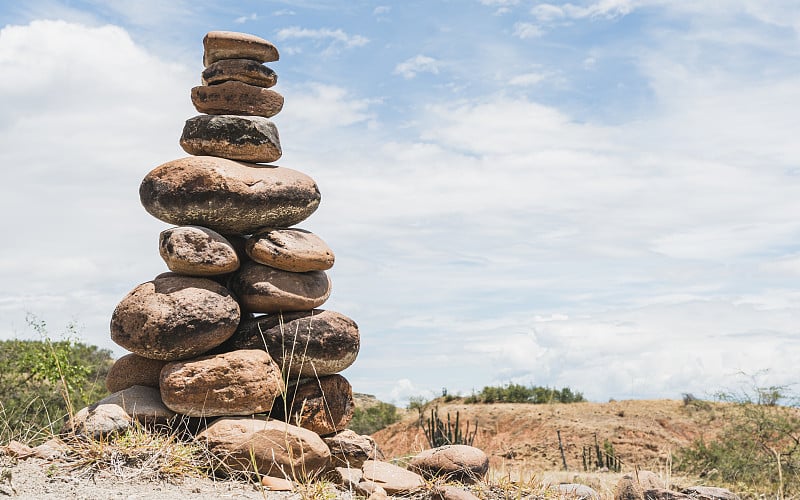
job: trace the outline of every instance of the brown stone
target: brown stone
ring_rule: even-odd
[[[332,480],[337,484],[345,487],[346,488],[350,488],[354,485],[358,484],[363,478],[363,473],[360,468],[344,467],[335,467],[332,476]]]
[[[136,385],[114,393],[100,400],[96,405],[116,405],[120,407],[133,419],[145,424],[165,424],[172,420],[176,415],[173,411],[166,407],[163,402],[159,390],[156,388]]]
[[[198,226],[181,226],[161,231],[159,239],[159,253],[171,271],[180,274],[195,276],[210,276],[230,273],[239,268],[240,261],[234,247],[225,237],[210,229]]]
[[[224,59],[208,65],[202,73],[202,81],[203,85],[211,86],[230,81],[239,81],[247,84],[265,88],[273,87],[277,82],[277,74],[270,68],[255,60],[247,59]]]
[[[332,464],[338,466],[337,468],[350,468],[346,470],[356,470],[361,468],[366,460],[383,460],[385,457],[377,445],[373,438],[367,435],[360,435],[350,429],[346,429],[334,435],[323,438],[331,452]]]
[[[427,478],[443,478],[469,484],[477,482],[483,479],[488,471],[489,461],[488,456],[480,449],[466,445],[445,445],[439,447],[422,451],[411,460],[409,468],[421,474]]]
[[[0,447],[0,452],[8,456],[24,459],[35,455],[35,450],[29,446],[16,440],[10,440],[7,445]]]
[[[228,339],[237,328],[240,318],[239,306],[224,287],[208,279],[172,275],[154,279],[138,286],[121,301],[113,313],[111,321],[111,336],[113,341],[132,352],[148,358],[166,360],[186,359],[206,352]]]
[[[555,492],[558,496],[558,498],[563,498],[566,500],[601,500],[600,495],[593,489],[589,486],[577,483],[561,483],[563,484],[554,485],[548,488],[550,490]]]
[[[266,412],[271,409],[274,401],[285,390],[280,371],[267,352],[260,350],[239,350],[232,352],[202,357],[190,360],[171,362],[164,367],[161,373],[160,388],[163,401],[171,409],[180,414],[197,417],[243,415]]]
[[[261,479],[261,483],[265,490],[272,491],[294,491],[294,486],[293,482],[284,478],[275,477],[269,476],[263,476]]]
[[[645,470],[641,470],[634,473],[628,473],[623,475],[617,483],[615,490],[615,500],[643,500],[645,490],[653,490],[663,488],[664,484],[656,474],[650,471]]]
[[[248,59],[255,60],[261,63],[277,61],[280,57],[277,48],[270,42],[254,35],[244,33],[224,31],[213,31],[206,34],[203,40],[204,50],[203,62],[205,67],[223,59]]]
[[[398,466],[385,462],[367,460],[362,467],[364,475],[364,480],[372,481],[383,487],[388,494],[392,495],[400,493],[409,493],[421,489],[425,484],[421,476]]]
[[[302,379],[295,383],[288,385],[285,398],[274,406],[271,416],[310,430],[322,436],[330,435],[345,429],[352,419],[354,410],[354,405],[351,384],[342,376],[337,374],[323,377]]]
[[[382,500],[388,498],[388,495],[385,489],[376,482],[369,480],[362,480],[362,481],[354,485],[353,488],[356,493],[364,496],[372,500]]]
[[[682,492],[688,495],[695,500],[740,500],[740,497],[728,489],[719,487],[699,486],[693,486],[684,489]]]
[[[319,205],[320,193],[314,181],[306,175],[288,168],[243,163],[210,156],[176,159],[157,167],[146,176],[140,187],[140,198],[146,210],[152,215],[165,222],[177,225],[197,225],[210,228],[222,234],[250,234],[263,227],[285,227],[297,224],[312,214]]]
[[[325,272],[321,271],[312,271],[301,273],[290,272],[259,264],[251,261],[243,264],[239,270],[231,278],[229,282],[230,287],[246,310],[252,312],[270,313],[284,311],[307,311],[320,306],[327,300],[331,292],[331,284]]]
[[[431,500],[478,500],[478,497],[466,490],[452,485],[438,485],[431,493]]]
[[[675,491],[663,488],[657,488],[645,490],[643,496],[644,500],[690,500],[693,498],[688,495]]]
[[[69,446],[61,440],[57,438],[52,438],[33,448],[35,458],[36,457],[45,460],[54,460],[64,458],[71,450]]]
[[[180,140],[180,145],[187,153],[198,156],[207,155],[248,162],[261,163],[273,162],[281,157],[282,153],[277,129],[274,124],[266,118],[258,116],[242,116],[226,114],[222,115],[198,115],[186,121]]]
[[[272,90],[236,81],[229,81],[218,85],[194,87],[191,92],[191,100],[198,112],[214,115],[248,115],[269,118],[279,113],[283,107],[284,99],[282,95]]]
[[[131,353],[116,360],[109,370],[105,383],[107,390],[112,393],[120,391],[136,385],[158,388],[160,372],[167,361],[147,358]]]
[[[267,228],[258,231],[247,240],[246,251],[249,257],[259,263],[286,271],[301,272],[330,269],[334,263],[334,253],[322,239],[310,232],[301,229],[293,228],[281,229]]]
[[[95,439],[99,439],[112,434],[124,432],[132,425],[132,419],[122,407],[116,404],[95,404],[88,407],[85,407],[78,411],[68,422],[64,430],[67,433],[73,433],[77,435],[89,436]]]
[[[359,351],[360,339],[358,328],[353,320],[337,312],[322,310],[314,310],[267,315],[245,320],[230,339],[218,348],[220,352],[238,349],[266,349],[281,368],[284,373],[294,377],[298,376],[311,377],[335,374],[350,366],[355,360]]]
[[[320,437],[311,431],[276,420],[266,420],[250,417],[218,418],[198,435],[196,440],[203,444],[225,464],[235,470],[252,472],[254,468],[262,475],[300,479],[311,477],[325,469],[329,463],[330,453],[327,447]]]

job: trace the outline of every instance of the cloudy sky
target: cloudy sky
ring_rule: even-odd
[[[570,3],[523,0],[285,1],[33,0],[0,3],[0,137],[2,236],[0,251],[0,338],[33,337],[26,313],[46,321],[54,336],[75,321],[83,340],[124,353],[110,341],[108,325],[113,308],[130,289],[167,269],[157,252],[158,233],[169,226],[149,216],[139,204],[138,185],[151,168],[185,155],[177,143],[185,119],[195,115],[188,93],[202,72],[202,37],[210,30],[244,31],[272,40],[281,52],[277,90],[287,98],[283,113],[275,117],[285,154],[277,164],[309,173],[319,184],[323,197],[319,210],[300,226],[321,235],[336,252],[332,297],[325,306],[356,319],[362,332],[362,351],[346,374],[356,389],[400,404],[410,396],[479,390],[485,385],[512,382],[574,388],[594,400],[705,395],[732,384],[736,373],[766,371],[763,383],[790,384],[797,381],[800,336],[800,12],[792,0],[729,0],[725,2],[676,2],[665,0],[574,0]]]

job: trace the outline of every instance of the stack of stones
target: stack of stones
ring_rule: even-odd
[[[133,353],[120,358],[111,369],[106,384],[112,393],[139,386],[156,392],[171,413],[191,417],[224,417],[211,422],[201,435],[212,446],[229,447],[219,451],[234,461],[241,450],[243,467],[251,465],[251,450],[231,449],[247,443],[221,445],[214,440],[225,435],[253,436],[272,427],[285,437],[287,428],[299,426],[296,439],[311,448],[325,445],[319,436],[332,436],[346,428],[353,414],[352,386],[338,373],[354,363],[359,349],[359,333],[355,322],[339,313],[318,309],[329,297],[332,285],[325,271],[334,264],[334,254],[318,236],[293,226],[310,216],[321,202],[316,182],[301,172],[269,164],[282,156],[278,132],[270,118],[281,111],[284,97],[270,88],[278,81],[275,72],[263,64],[279,60],[278,51],[270,42],[249,34],[211,31],[204,39],[204,66],[202,85],[191,89],[191,100],[201,114],[187,120],[179,143],[190,156],[162,164],[146,175],[140,187],[141,203],[152,216],[175,226],[160,233],[159,252],[170,271],[136,287],[117,305],[111,320],[111,339]],[[274,465],[275,448],[264,459],[263,474]],[[305,454],[286,447],[287,456]]]

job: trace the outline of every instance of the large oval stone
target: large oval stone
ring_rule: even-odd
[[[240,320],[240,308],[227,289],[215,282],[204,278],[167,275],[139,285],[123,298],[114,311],[111,320],[111,336],[113,341],[128,350],[147,358],[166,360],[175,360],[193,357],[206,352],[227,340],[236,329]]]
[[[274,124],[266,118],[258,116],[242,116],[225,114],[223,115],[198,115],[186,121],[180,140],[181,147],[191,155],[207,155],[242,161],[258,163],[268,163],[279,159],[282,153],[277,129]]]
[[[457,481],[468,484],[482,481],[488,471],[489,463],[488,456],[478,448],[466,445],[445,445],[439,447],[422,451],[411,460],[409,468],[418,472],[427,478],[443,478],[447,480]]]
[[[163,221],[177,225],[197,225],[210,228],[222,234],[251,234],[262,227],[287,227],[298,223],[310,216],[318,207],[320,200],[319,190],[315,182],[305,174],[287,168],[243,163],[210,156],[197,156],[170,161],[152,170],[144,179],[140,187],[140,198],[143,205],[150,214]]]
[[[240,269],[230,278],[229,285],[247,311],[265,313],[285,311],[308,311],[323,304],[331,294],[331,283],[324,271],[312,271],[300,273],[285,271],[250,261],[243,264]]]
[[[284,386],[280,371],[268,353],[262,350],[240,350],[227,353],[205,356],[194,359],[169,363],[162,369],[160,383],[161,397],[167,407],[180,414],[197,417],[232,415],[246,415],[267,412],[272,408],[273,403],[284,391]]]
[[[255,261],[262,264],[287,271],[300,272],[329,269],[333,266],[335,258],[333,252],[323,240],[309,231],[295,228],[280,229],[266,228],[259,231],[247,240],[246,249],[248,255]]]
[[[334,375],[303,379],[288,385],[285,397],[274,406],[271,416],[313,431],[321,436],[330,435],[345,429],[352,419],[354,411],[354,404],[351,384],[342,375]]]
[[[262,63],[276,61],[280,58],[277,48],[270,42],[255,35],[237,32],[223,31],[211,31],[205,35],[203,40],[204,52],[203,64],[207,66],[221,59],[251,59]]]
[[[277,82],[277,74],[270,68],[255,60],[247,59],[224,59],[208,65],[202,73],[202,83],[205,85],[214,85],[230,81],[239,81],[247,84],[265,88],[273,87]]]
[[[262,475],[303,479],[313,477],[326,468],[330,460],[330,450],[320,437],[311,431],[276,420],[264,420],[250,417],[218,418],[196,437],[196,441],[203,444],[225,464],[235,470],[251,472],[255,470]]]
[[[236,81],[230,81],[211,86],[202,86],[194,87],[191,92],[191,100],[198,112],[214,115],[249,115],[269,118],[279,113],[283,107],[284,99],[282,95],[269,89]]]
[[[293,376],[315,377],[335,374],[350,366],[355,360],[358,354],[360,343],[358,327],[353,320],[337,312],[322,310],[305,311],[266,315],[243,321],[233,336],[216,350],[220,351],[240,349],[266,349],[284,373]]]
[[[159,253],[171,271],[181,274],[196,276],[210,276],[230,273],[239,268],[240,260],[234,247],[225,237],[210,229],[198,226],[182,226],[161,231],[159,239]]]
[[[109,392],[114,393],[137,385],[158,388],[161,369],[168,361],[147,358],[131,353],[116,360],[109,370],[106,378],[105,385]]]

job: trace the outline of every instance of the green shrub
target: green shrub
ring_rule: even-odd
[[[691,445],[682,449],[677,453],[676,470],[696,474],[733,485],[737,488],[781,498],[800,496],[800,415],[795,408],[776,405],[787,396],[785,387],[755,387],[752,392],[740,394],[722,393],[718,398],[735,404],[726,417],[728,422],[719,436],[713,441],[697,440]]]
[[[536,386],[526,386],[519,384],[510,383],[503,386],[486,386],[478,393],[474,393],[463,400],[467,403],[530,403],[534,404],[555,403],[572,403],[585,401],[582,393],[574,391],[568,387],[559,389]]]
[[[65,416],[104,397],[108,393],[104,385],[105,376],[113,362],[110,351],[75,341],[76,329],[73,324],[69,324],[58,340],[52,340],[47,331],[45,322],[29,315],[28,324],[40,336],[41,340],[24,340],[16,339],[0,341],[0,442],[18,438],[27,441],[39,441],[60,430]]]
[[[400,417],[395,406],[384,402],[380,402],[376,405],[364,409],[360,408],[356,408],[352,419],[348,428],[359,434],[372,434],[398,421]]]

